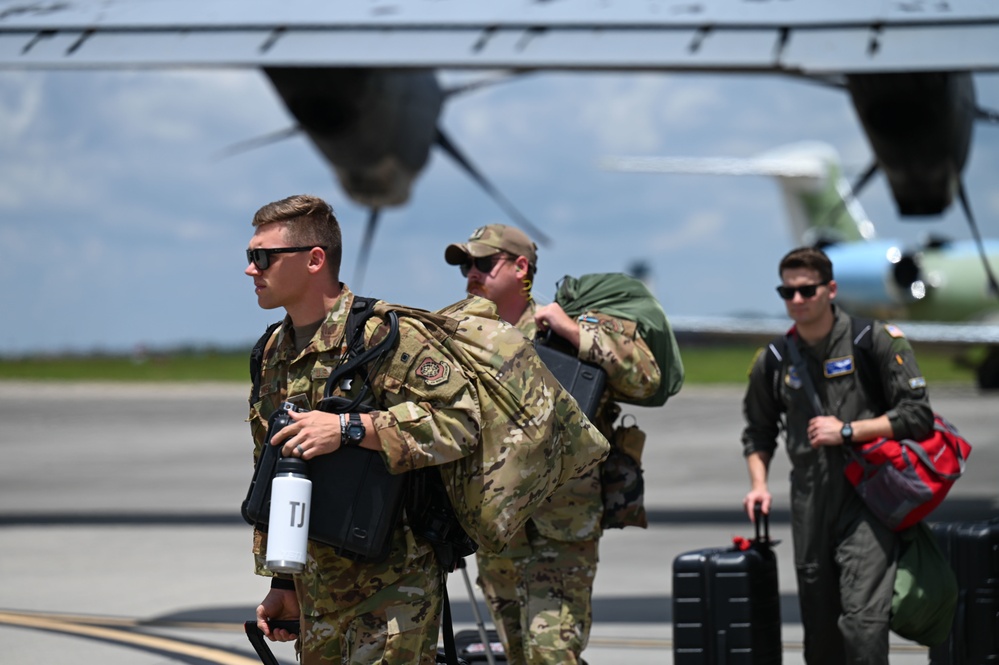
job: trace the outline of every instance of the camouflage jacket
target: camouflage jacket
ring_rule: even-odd
[[[389,358],[380,366],[371,384],[376,410],[371,413],[385,463],[393,473],[450,462],[468,455],[477,443],[480,416],[475,390],[452,357],[418,322],[400,316],[399,341]],[[345,323],[354,295],[342,284],[343,291],[309,345],[297,354],[294,350],[294,331],[287,317],[268,342],[262,362],[259,401],[251,405],[249,416],[256,458],[266,439],[268,417],[286,399],[313,409],[323,396],[328,376],[346,347]],[[298,580],[304,610],[326,612],[357,603],[364,589],[376,582],[382,587],[390,586],[401,570],[416,560],[432,555],[429,545],[413,537],[404,520],[393,536],[393,548],[388,560],[380,563],[358,563],[336,556],[329,547],[310,541],[305,573]],[[257,574],[270,575],[263,566],[266,536],[258,532],[253,540]],[[365,327],[369,345],[379,340],[378,319],[373,317]],[[430,374],[425,367],[441,370]]]
[[[637,333],[637,325],[633,322],[612,317],[596,312],[588,312],[578,318],[580,329],[580,345],[578,356],[581,360],[598,365],[606,371],[608,388],[602,397],[594,423],[607,440],[611,440],[614,423],[621,409],[613,400],[615,396],[638,398],[648,397],[658,389],[661,373],[649,347]],[[562,541],[580,541],[599,537],[602,531],[600,524],[603,511],[599,467],[559,489],[548,504],[539,509],[532,518],[534,525],[543,536]],[[526,336],[533,339],[538,331],[534,319],[536,308],[533,300],[515,325]]]

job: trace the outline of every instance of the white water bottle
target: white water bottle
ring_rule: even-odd
[[[281,458],[277,463],[275,475],[272,481],[265,567],[272,572],[293,574],[302,572],[306,559],[312,484],[307,475],[307,465],[303,460],[296,458]]]

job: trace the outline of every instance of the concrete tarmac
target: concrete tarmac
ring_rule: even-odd
[[[226,384],[162,385],[70,384],[0,382],[0,625],[0,661],[7,663],[142,665],[177,663],[250,665],[259,662],[241,629],[267,590],[267,582],[253,575],[249,528],[238,515],[252,469],[246,410],[247,387]],[[594,596],[594,626],[585,658],[592,665],[672,663],[671,563],[679,552],[731,543],[733,536],[752,537],[752,527],[739,508],[748,483],[739,445],[742,387],[688,387],[661,409],[626,408],[648,433],[644,461],[649,528],[608,531],[602,540]],[[999,400],[969,389],[932,390],[933,406],[955,423],[974,446],[967,472],[932,519],[943,521],[981,519],[999,515]],[[774,461],[771,486],[776,498],[770,533],[776,540],[782,602],[784,663],[803,663],[787,508],[787,456],[781,451]],[[474,620],[463,578],[456,573],[447,582],[457,630],[474,627]],[[928,662],[926,649],[892,636],[891,663],[901,665]],[[273,650],[283,664],[296,662],[290,644],[274,644]]]

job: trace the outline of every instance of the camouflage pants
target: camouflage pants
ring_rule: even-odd
[[[417,542],[408,529],[400,529],[394,536],[392,549],[386,561],[373,563],[356,563],[335,556],[330,549],[310,542],[310,557],[304,574],[296,577],[296,587],[302,612],[302,631],[299,645],[301,665],[413,665],[430,665],[434,663],[442,608],[442,572],[430,547],[421,541]]]
[[[582,663],[580,656],[587,643],[591,624],[591,595],[598,559],[598,540],[564,542],[547,539],[535,533],[515,539],[516,552],[528,552],[523,556],[500,556],[479,552],[477,556],[479,584],[483,588],[492,617],[506,649],[510,665],[558,665]]]

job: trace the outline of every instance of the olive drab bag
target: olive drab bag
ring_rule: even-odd
[[[511,325],[500,319],[492,301],[472,296],[434,312],[381,303],[374,308],[377,315],[390,310],[420,321],[453,355],[477,388],[481,417],[480,443],[471,455],[440,467],[442,479],[460,525],[483,550],[500,552],[533,514],[560,486],[596,467],[608,455],[609,443],[582,413],[576,401],[559,383],[537,355],[532,342]]]
[[[899,533],[900,548],[893,594],[890,623],[891,630],[901,636],[927,646],[938,646],[946,640],[951,631],[959,595],[957,578],[947,558],[941,550],[933,531],[923,521]]]
[[[656,393],[644,399],[635,400],[615,395],[617,401],[643,406],[661,406],[681,389],[684,379],[684,370],[678,346],[667,317],[659,301],[640,280],[623,273],[592,273],[577,278],[566,275],[560,282],[554,299],[569,316],[575,318],[591,310],[637,323],[638,333],[649,347],[660,369],[662,380]]]

